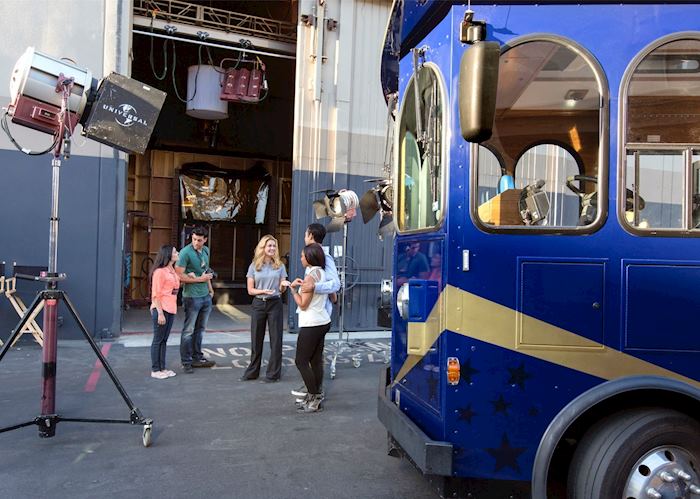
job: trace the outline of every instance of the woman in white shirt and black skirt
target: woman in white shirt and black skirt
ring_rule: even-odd
[[[325,307],[328,295],[301,291],[301,285],[306,282],[313,284],[324,281],[325,277],[325,254],[321,246],[315,242],[302,248],[301,262],[305,269],[305,280],[298,278],[290,285],[297,290],[292,295],[298,307],[297,311],[299,316],[298,323],[300,327],[297,343],[295,363],[307,388],[307,393],[299,408],[305,412],[318,412],[321,408],[322,397],[321,387],[323,379],[323,359],[324,339],[330,328],[331,319]]]

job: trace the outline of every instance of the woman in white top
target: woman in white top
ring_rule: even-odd
[[[297,311],[299,316],[298,323],[300,327],[296,352],[295,363],[307,388],[307,394],[299,407],[306,412],[316,412],[321,410],[322,395],[321,388],[323,377],[323,360],[324,338],[330,328],[331,319],[326,309],[327,294],[317,294],[313,292],[301,292],[301,285],[305,283],[314,284],[325,280],[325,254],[321,246],[315,242],[304,247],[301,256],[301,262],[305,269],[305,280],[298,278],[291,284],[292,289],[296,288],[292,295],[298,307]]]

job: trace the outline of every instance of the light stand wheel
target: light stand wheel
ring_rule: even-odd
[[[144,426],[142,436],[142,440],[144,447],[148,447],[151,445],[152,441],[152,424],[147,424],[145,425]]]
[[[330,377],[331,379],[335,379],[336,375],[336,367],[338,352],[336,351],[333,356],[331,361],[330,368]]]

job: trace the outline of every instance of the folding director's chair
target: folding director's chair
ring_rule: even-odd
[[[46,270],[46,267],[24,266],[18,266],[15,261],[13,264],[13,273],[12,277],[5,277],[5,262],[0,262],[0,282],[2,282],[2,286],[0,286],[0,293],[4,294],[20,318],[23,317],[27,309],[26,304],[16,292],[16,283],[18,274],[23,275],[33,275]],[[43,347],[43,331],[35,320],[37,316],[43,308],[43,300],[42,303],[36,308],[15,340],[12,346],[15,346],[16,343],[23,334],[30,333],[39,345]],[[0,346],[4,343],[0,340]]]

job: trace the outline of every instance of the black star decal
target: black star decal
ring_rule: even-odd
[[[461,378],[469,385],[472,381],[472,376],[480,372],[479,371],[471,367],[471,359],[467,359],[464,364],[460,369]]]
[[[490,402],[494,408],[494,414],[501,412],[507,413],[508,407],[513,403],[508,402],[504,399],[502,393],[498,399]]]
[[[507,436],[504,432],[501,443],[500,448],[487,448],[486,451],[496,460],[495,465],[495,471],[498,471],[505,467],[509,467],[519,473],[521,471],[517,461],[517,459],[527,448],[515,448],[511,447]]]
[[[428,385],[428,396],[430,400],[437,400],[437,393],[438,381],[436,377],[431,373],[428,377],[427,381]]]
[[[458,415],[458,420],[462,421],[463,420],[470,424],[471,424],[471,419],[477,414],[476,412],[472,410],[471,405],[470,403],[467,407],[460,409],[458,409],[459,417]]]
[[[539,414],[539,410],[537,407],[533,406],[529,409],[528,413],[530,416],[535,417]]]
[[[509,385],[516,385],[522,390],[524,390],[524,384],[527,379],[531,378],[531,374],[525,371],[524,362],[521,362],[520,366],[516,368],[508,368],[510,375],[508,382]]]

